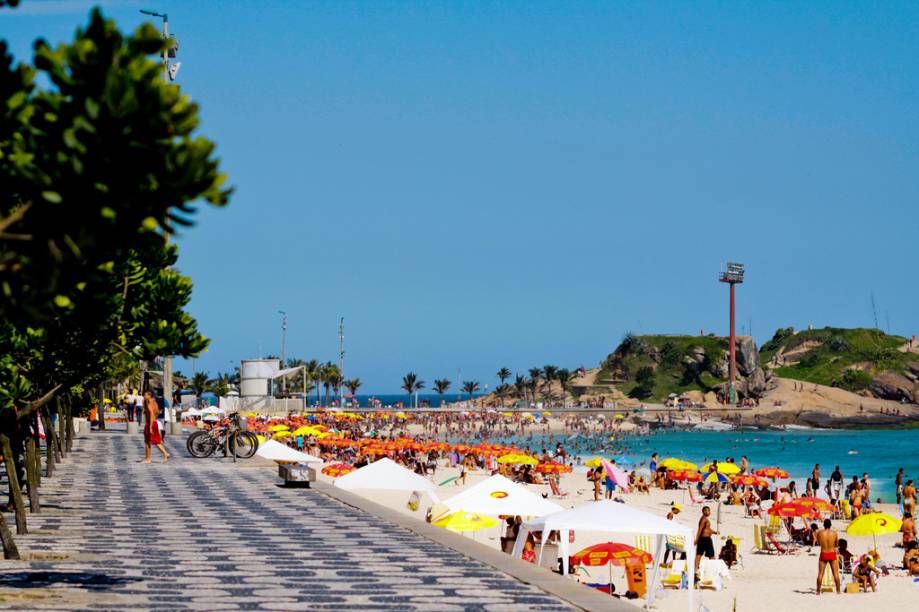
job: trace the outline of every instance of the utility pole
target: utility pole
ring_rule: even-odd
[[[143,9],[139,11],[145,15],[160,18],[162,22],[162,37],[167,43],[162,53],[163,65],[163,80],[167,83],[175,79],[181,64],[177,62],[170,62],[177,56],[178,48],[178,42],[175,37],[169,35],[168,26],[168,14]],[[174,409],[173,402],[173,362],[172,355],[165,355],[163,367],[163,383],[164,417],[165,422],[171,422]],[[169,244],[169,234],[165,231],[165,242]]]
[[[730,289],[729,323],[730,329],[729,352],[729,369],[728,392],[728,400],[731,404],[735,403],[737,398],[735,385],[736,373],[736,332],[735,321],[736,317],[735,292],[735,285],[744,282],[744,278],[745,268],[743,264],[728,262],[726,271],[720,274],[719,281],[729,284]]]
[[[341,316],[339,327],[339,342],[340,346],[339,355],[339,363],[340,377],[341,379],[339,389],[339,408],[343,408],[344,369],[344,359],[345,355],[344,344],[344,318]]]
[[[282,322],[281,329],[282,333],[280,357],[281,363],[279,368],[284,369],[286,366],[286,342],[287,320],[287,313],[282,310],[278,310],[278,313],[282,315]],[[282,377],[281,382],[282,392],[286,392],[286,377]]]

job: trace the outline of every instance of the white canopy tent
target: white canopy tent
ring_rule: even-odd
[[[323,460],[314,456],[296,450],[272,440],[267,440],[259,445],[256,455],[269,460],[281,462],[304,463],[322,463]]]
[[[680,523],[610,500],[604,500],[586,504],[572,509],[527,521],[521,526],[512,555],[520,559],[526,540],[532,531],[542,531],[538,562],[540,564],[544,545],[551,531],[559,531],[559,554],[562,560],[563,574],[568,574],[569,546],[570,531],[579,530],[656,536],[653,547],[654,569],[652,577],[648,584],[647,601],[648,605],[653,601],[658,583],[660,562],[664,554],[667,536],[676,536],[684,539],[688,563],[692,563],[695,556],[694,529]],[[692,610],[694,573],[691,569],[687,571],[689,591],[689,609]]]
[[[426,492],[436,504],[440,502],[434,483],[426,478],[405,468],[388,458],[383,458],[377,461],[336,479],[333,486],[347,490],[369,489],[415,491]]]
[[[542,516],[562,511],[564,508],[541,497],[522,486],[511,481],[502,475],[497,474],[442,502],[452,511],[464,511],[492,516],[505,515],[534,516]]]

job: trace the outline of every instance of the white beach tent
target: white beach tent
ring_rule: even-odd
[[[273,440],[267,440],[259,445],[256,455],[269,460],[281,462],[306,463],[322,463],[323,460],[314,456],[298,451]]]
[[[387,457],[338,478],[334,482],[334,486],[347,490],[367,489],[415,491],[427,492],[436,504],[440,501],[436,493],[436,487],[432,481],[401,466]]]
[[[521,557],[526,539],[532,531],[541,531],[542,539],[537,563],[541,562],[543,547],[551,531],[560,531],[558,552],[562,560],[563,574],[568,574],[569,546],[569,533],[574,530],[649,535],[656,536],[654,543],[654,572],[648,585],[647,600],[648,605],[653,601],[658,583],[660,562],[664,554],[667,536],[675,536],[684,538],[687,560],[691,564],[695,557],[694,530],[680,523],[610,500],[587,503],[578,507],[527,521],[520,528],[512,555],[517,558]],[[694,577],[692,571],[688,571],[689,609],[693,610],[692,606]]]
[[[456,495],[442,502],[452,511],[463,511],[491,516],[505,515],[529,517],[536,517],[563,511],[563,507],[545,499],[501,475],[496,474]]]

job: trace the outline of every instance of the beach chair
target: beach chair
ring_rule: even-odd
[[[733,542],[736,552],[736,561],[739,566],[744,569],[743,556],[741,550],[741,539],[737,537],[724,537],[725,542],[729,540]]]
[[[720,591],[724,588],[722,574],[724,565],[722,561],[716,560],[703,559],[700,565],[700,578],[698,584],[699,589],[706,588]]]
[[[776,536],[780,534],[783,526],[781,517],[777,515],[770,515],[769,524],[768,522],[767,531],[773,535]]]
[[[648,535],[636,535],[634,539],[635,539],[635,547],[646,552],[653,555],[654,551],[653,552],[652,536]]]
[[[688,493],[692,504],[700,504],[704,503],[704,500],[697,500],[694,496],[693,491],[693,487],[688,485],[687,488]]]
[[[821,585],[821,592],[835,592],[835,582],[832,570],[832,568],[828,565],[825,569]],[[840,573],[841,585],[841,591],[845,592],[845,586],[842,575]]]
[[[754,551],[762,553],[770,554],[775,551],[770,546],[765,536],[766,530],[767,529],[765,525],[757,524],[754,527]]]
[[[553,478],[548,478],[550,489],[554,497],[563,498],[567,496],[569,492],[564,492],[560,490],[557,480]]]
[[[845,499],[840,499],[839,504],[840,510],[844,519],[848,520],[852,520],[852,514],[851,507],[849,501]]]
[[[661,581],[662,586],[666,588],[675,588],[680,589],[683,583],[683,579],[686,569],[686,561],[682,560],[673,560],[668,574],[663,577]]]

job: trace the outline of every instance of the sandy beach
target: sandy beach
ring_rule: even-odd
[[[754,552],[754,526],[763,519],[745,518],[742,506],[718,506],[713,504],[713,524],[720,513],[719,535],[714,536],[716,551],[720,550],[725,535],[741,539],[739,550],[742,563],[731,569],[731,578],[722,591],[701,590],[701,601],[712,610],[737,610],[765,612],[780,609],[838,610],[866,606],[881,610],[908,609],[916,599],[917,587],[902,569],[897,569],[879,579],[877,593],[844,594],[826,593],[819,597],[815,595],[818,549],[802,548],[789,556]],[[704,505],[692,503],[684,491],[651,488],[650,494],[617,493],[628,505],[664,517],[671,503],[680,503],[683,509],[676,519],[688,526],[696,527]],[[569,494],[563,498],[553,498],[547,485],[524,485],[533,492],[549,494],[549,499],[565,508],[592,503],[593,491],[584,473],[577,471],[561,476],[561,489]],[[423,522],[431,501],[425,496],[418,510],[413,512],[407,505],[408,494],[361,489],[357,494]],[[601,533],[578,532],[571,548],[572,552],[606,540],[635,545],[634,536]],[[903,551],[893,545],[900,539],[899,533],[876,537],[882,561],[899,568]],[[664,611],[686,610],[686,591],[667,589],[660,592],[652,608]],[[441,499],[446,499],[487,478],[489,473],[479,469],[470,473],[464,486],[457,480],[437,489]],[[848,542],[850,549],[857,557],[872,548],[872,538],[847,536],[844,532],[848,522],[840,520],[833,525]],[[502,523],[496,527],[465,535],[483,546],[499,549]],[[440,467],[431,479],[437,483],[459,474],[458,468]],[[609,579],[609,567],[591,568],[590,574],[598,583]],[[612,571],[618,592],[626,591],[626,580],[621,567]],[[890,504],[879,505],[880,510],[899,517],[898,509]],[[331,483],[334,479],[321,475],[319,479]]]

